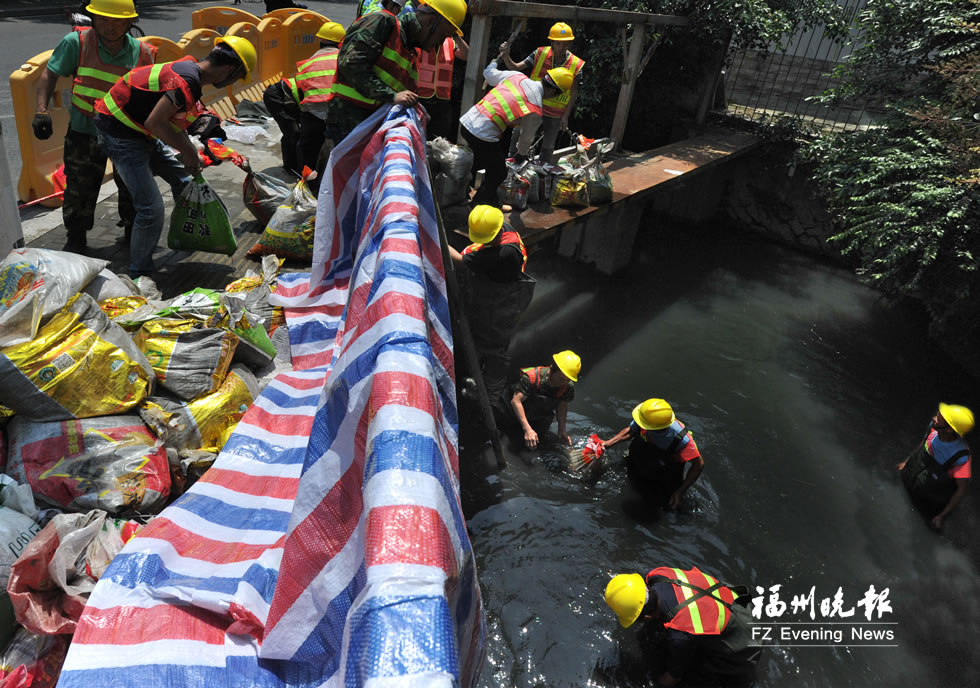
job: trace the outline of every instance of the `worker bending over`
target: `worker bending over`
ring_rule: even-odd
[[[92,28],[78,26],[58,43],[38,81],[36,111],[32,124],[35,136],[43,141],[51,137],[54,125],[46,109],[56,88],[58,77],[73,76],[68,130],[65,136],[63,154],[66,183],[62,208],[63,220],[68,236],[63,250],[82,254],[87,247],[87,233],[94,225],[95,210],[106,168],[107,155],[99,148],[94,120],[96,100],[103,97],[116,80],[135,67],[154,64],[157,49],[130,36],[129,30],[137,16],[132,0],[93,0],[85,9],[92,18]],[[135,215],[132,197],[117,170],[113,169],[113,177],[118,189],[118,207],[127,240],[131,232]]]
[[[626,459],[628,476],[640,492],[656,501],[657,505],[673,510],[679,507],[683,496],[703,472],[704,463],[693,437],[682,422],[677,419],[670,405],[663,399],[651,398],[634,407],[632,414],[633,422],[603,444],[607,449],[627,439],[632,439]],[[689,467],[685,477],[685,465]]]
[[[569,349],[553,355],[551,366],[540,366],[522,369],[520,378],[511,399],[511,409],[523,432],[525,444],[530,448],[538,447],[540,435],[548,430],[553,420],[557,417],[559,443],[570,445],[571,441],[566,432],[566,425],[568,404],[574,397],[574,385],[581,370],[581,358]]]
[[[744,687],[752,684],[755,678],[755,665],[762,651],[752,637],[748,590],[745,586],[733,587],[722,584],[696,567],[689,570],[658,566],[644,577],[637,573],[619,574],[612,578],[605,589],[605,601],[616,614],[622,627],[629,628],[638,620],[645,623],[641,630],[645,644],[649,645],[648,658],[656,675],[656,686],[670,687],[679,685]]]
[[[134,278],[154,272],[153,253],[164,224],[163,200],[153,177],[157,173],[169,183],[175,199],[201,168],[198,154],[186,131],[203,107],[199,102],[203,85],[212,84],[221,89],[238,80],[247,80],[257,61],[256,48],[244,37],[218,37],[210,53],[199,63],[189,56],[174,62],[141,67],[131,71],[118,81],[95,106],[97,113],[95,120],[100,142],[133,196],[136,214],[130,247],[129,275]],[[183,158],[179,163],[166,146],[174,147]]]
[[[459,274],[464,304],[489,396],[496,407],[505,409],[509,400],[504,400],[509,362],[509,347],[520,318],[532,299],[535,281],[525,274],[527,253],[521,237],[505,219],[501,209],[487,205],[478,205],[470,212],[468,220],[468,233],[471,243],[460,253],[450,246],[450,256],[462,269]]]
[[[570,89],[557,96],[544,99],[542,109],[543,120],[541,125],[542,139],[540,158],[546,165],[551,163],[559,130],[567,130],[569,117],[573,110],[582,70],[586,62],[569,51],[575,36],[571,28],[567,23],[559,22],[551,27],[548,36],[551,45],[539,47],[519,63],[514,63],[510,56],[510,43],[501,44],[502,59],[507,68],[525,73],[530,70],[530,78],[539,82],[547,72],[554,67],[562,67],[569,70],[574,78]],[[513,142],[510,149],[512,154],[516,152]]]
[[[964,406],[940,403],[938,411],[932,421],[923,441],[907,459],[899,465],[903,481],[917,505],[925,512],[934,528],[939,529],[945,520],[956,508],[966,494],[971,474],[971,456],[969,447],[963,438],[974,426],[974,416],[971,410]]]

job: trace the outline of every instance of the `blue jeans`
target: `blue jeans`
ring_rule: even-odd
[[[154,271],[153,252],[159,240],[165,217],[163,200],[153,176],[158,175],[169,183],[175,199],[192,179],[184,167],[159,139],[118,137],[99,131],[99,142],[112,162],[114,168],[130,191],[136,212],[130,244],[130,262],[129,271],[131,276],[150,274]]]

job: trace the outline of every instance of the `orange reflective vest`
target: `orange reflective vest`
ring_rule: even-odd
[[[522,268],[522,272],[525,271],[527,259],[527,252],[520,235],[514,231],[501,231],[499,244],[492,245],[517,244],[519,247],[523,257]],[[491,245],[487,244],[474,243],[464,248],[461,254],[465,255],[476,252]]]
[[[79,62],[75,72],[71,93],[71,102],[80,113],[88,117],[94,117],[96,100],[104,97],[117,80],[128,72],[130,68],[104,63],[99,56],[99,40],[96,32],[87,27],[74,27],[79,34],[80,46]],[[133,67],[152,65],[155,60],[157,47],[140,41],[137,62]]]
[[[536,366],[538,367],[523,368],[522,373],[528,376],[531,387],[539,394],[542,390],[543,379],[550,370],[550,366]],[[560,399],[564,397],[568,389],[568,381],[562,386],[557,388],[551,387],[553,391],[551,395],[554,399]]]
[[[305,105],[311,105],[319,103],[327,103],[332,97],[331,93],[336,77],[338,47],[327,47],[316,52],[311,58],[297,63],[298,72],[295,78],[297,87],[302,90],[303,96],[301,103]]]
[[[172,127],[177,131],[186,130],[196,118],[201,109],[186,82],[173,70],[170,62],[135,68],[127,73],[113,85],[103,99],[96,101],[95,110],[100,113],[112,116],[131,129],[152,136],[142,123],[135,122],[126,109],[134,89],[151,92],[161,92],[179,89],[184,97],[185,111],[177,113],[170,121]],[[175,62],[196,61],[192,56],[186,56]]]
[[[542,109],[537,105],[528,101],[521,87],[521,83],[530,78],[521,74],[516,74],[508,77],[486,94],[475,106],[479,112],[491,120],[501,133],[514,125],[517,120],[532,113],[542,115]]]
[[[376,76],[395,92],[415,90],[418,75],[415,66],[415,52],[403,45],[401,38],[401,25],[395,16],[395,24],[381,53],[372,68]],[[343,82],[338,77],[334,83],[332,97],[338,97],[352,102],[366,109],[375,110],[381,105],[381,101],[362,95],[354,86]],[[394,17],[394,15],[386,10],[380,10]]]
[[[301,104],[302,100],[301,93],[298,87],[296,78],[284,78],[282,81],[291,94],[298,108]]]
[[[417,95],[421,98],[427,99],[435,96],[444,100],[450,100],[451,94],[455,46],[453,38],[446,38],[438,50],[426,51],[416,48],[418,71]]]
[[[535,62],[530,75],[533,80],[540,81],[545,73],[552,68],[553,56],[552,47],[539,47],[535,54]],[[547,117],[561,117],[570,102],[570,90],[553,98],[543,99],[543,114]],[[567,50],[564,64],[558,66],[567,68],[572,72],[573,76],[577,76],[579,72],[584,66],[585,62]]]
[[[648,585],[656,578],[663,578],[672,584],[677,604],[673,607],[670,620],[664,624],[665,628],[669,628],[696,635],[719,635],[725,630],[732,618],[732,609],[736,596],[732,590],[695,567],[686,571],[677,568],[659,567],[647,573],[646,580]]]

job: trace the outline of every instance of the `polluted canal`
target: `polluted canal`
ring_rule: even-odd
[[[646,572],[658,566],[698,567],[728,583],[765,588],[761,618],[778,644],[764,648],[758,667],[759,686],[980,686],[980,671],[971,645],[980,625],[976,496],[970,494],[938,534],[912,509],[894,466],[918,443],[939,401],[976,405],[974,381],[925,339],[926,323],[918,311],[886,302],[844,271],[747,235],[706,228],[662,233],[638,243],[636,259],[623,273],[611,278],[540,252],[531,257],[528,271],[538,279],[535,300],[512,347],[513,367],[549,364],[550,354],[570,347],[582,356],[583,368],[568,415],[569,436],[580,444],[593,432],[606,440],[629,423],[630,409],[648,397],[665,397],[693,433],[705,461],[704,472],[685,497],[680,513],[649,512],[627,481],[623,461],[628,442],[607,450],[599,477],[584,481],[563,471],[554,449],[525,450],[505,438],[508,467],[498,472],[488,447],[465,425],[461,434],[462,498],[479,568],[487,621],[487,656],[479,686],[651,686],[635,627],[623,630],[603,600],[603,590],[614,573]],[[873,585],[875,597],[870,621],[859,603]],[[807,639],[778,639],[779,634],[805,628],[816,633]],[[794,609],[789,602],[813,590],[814,605]],[[787,610],[768,606],[773,585]],[[851,633],[866,631],[873,635],[855,642]],[[839,590],[843,595],[835,615],[832,602]]]

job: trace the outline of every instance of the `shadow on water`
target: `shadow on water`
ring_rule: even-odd
[[[663,565],[698,566],[728,582],[767,587],[780,584],[786,601],[815,587],[817,600],[841,590],[852,608],[870,586],[889,589],[897,647],[768,647],[759,666],[759,686],[978,685],[980,673],[969,644],[977,635],[978,549],[974,537],[979,506],[969,496],[941,534],[933,533],[911,507],[894,467],[916,444],[939,400],[976,405],[974,383],[925,339],[925,320],[913,309],[887,303],[844,272],[723,227],[662,233],[643,242],[632,265],[620,277],[601,277],[589,269],[535,253],[529,269],[539,283],[529,320],[511,348],[514,367],[547,363],[552,352],[571,347],[583,357],[583,370],[569,414],[569,434],[579,440],[594,432],[607,438],[627,424],[631,407],[648,397],[664,396],[695,435],[707,466],[681,513],[650,513],[627,484],[619,446],[607,452],[604,471],[591,483],[568,475],[548,452],[523,451],[516,441],[505,443],[509,466],[500,472],[464,405],[461,450],[463,505],[476,552],[487,613],[488,648],[480,686],[639,686],[648,681],[644,653],[633,630],[621,630],[601,598],[610,575]],[[864,620],[863,609],[855,607],[854,620]]]

